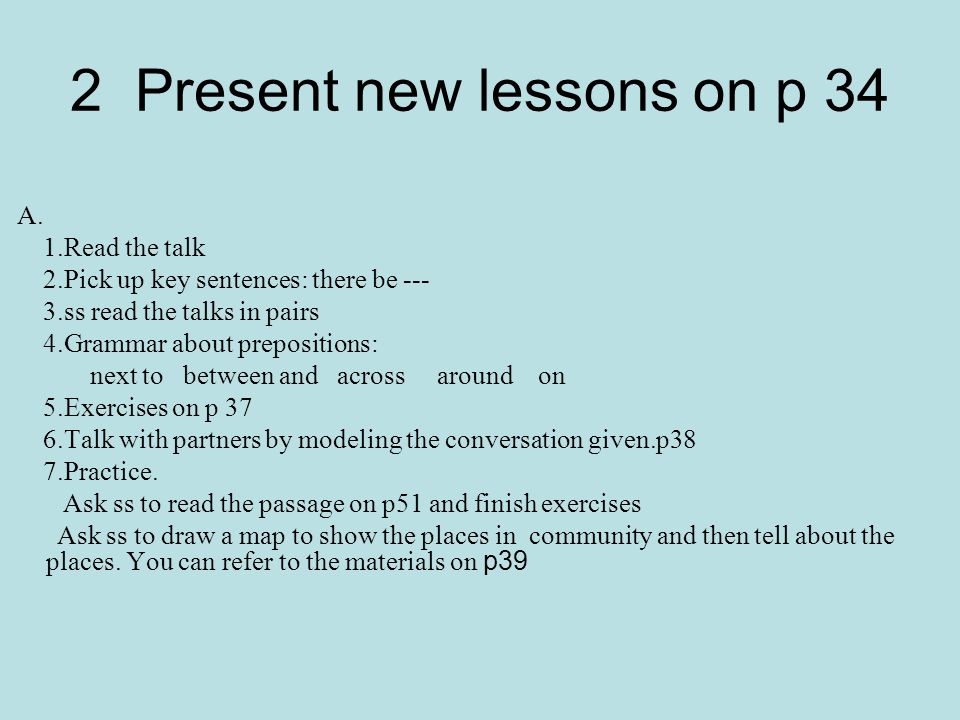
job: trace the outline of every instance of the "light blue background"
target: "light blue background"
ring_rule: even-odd
[[[525,717],[950,717],[956,715],[956,227],[956,11],[953,3],[504,3],[168,4],[23,4],[5,7],[2,81],[5,354],[2,703],[7,717]],[[392,431],[511,432],[697,429],[698,448],[686,454],[340,454],[198,453],[150,458],[162,476],[152,489],[107,487],[107,495],[379,496],[407,491],[440,496],[479,491],[641,498],[645,508],[635,524],[658,529],[713,523],[734,529],[811,523],[829,529],[877,525],[898,535],[890,548],[558,548],[535,551],[527,572],[511,575],[80,575],[43,578],[43,562],[63,527],[64,485],[45,482],[42,403],[47,396],[127,397],[82,385],[88,367],[146,365],[170,370],[162,393],[137,392],[137,399],[219,399],[233,392],[179,388],[180,359],[50,357],[43,350],[43,238],[48,234],[163,239],[196,234],[208,241],[209,260],[177,266],[184,272],[386,271],[433,281],[429,288],[392,295],[320,295],[321,330],[380,339],[372,361],[320,360],[322,367],[404,369],[411,380],[401,388],[257,390],[248,428],[315,433],[364,425]],[[135,111],[137,67],[157,65],[183,78],[320,78],[332,67],[342,81],[340,114]],[[675,113],[478,113],[479,68],[513,79],[672,78],[681,86]],[[350,83],[361,77],[465,80],[455,113],[349,113]],[[862,77],[882,66],[886,109],[828,112],[826,73],[839,65]],[[759,91],[757,113],[695,112],[688,92],[704,77],[754,79]],[[511,389],[441,390],[430,383],[439,367],[501,367],[510,362],[528,381]],[[88,65],[101,71],[100,113],[71,113],[73,71]],[[774,93],[778,77],[805,80],[809,107],[777,125]],[[571,384],[547,390],[531,383],[531,372],[564,368]],[[13,224],[26,203],[45,221],[42,231]],[[216,358],[195,359],[191,366],[230,365]],[[197,334],[241,332],[193,326]]]

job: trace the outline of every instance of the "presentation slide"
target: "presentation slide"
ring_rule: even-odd
[[[953,2],[706,2],[183,2],[129,2],[7,3],[2,51],[3,420],[0,716],[12,719],[168,720],[197,718],[894,720],[960,718],[957,531],[960,269],[957,226],[958,8]]]

